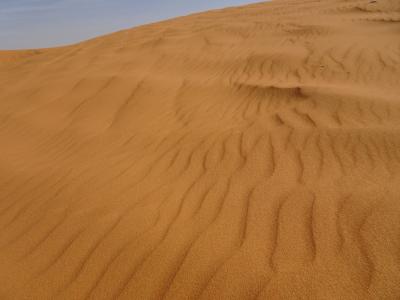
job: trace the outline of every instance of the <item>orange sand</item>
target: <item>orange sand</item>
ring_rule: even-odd
[[[400,2],[396,0],[281,0],[241,7],[212,11],[123,31],[71,46],[52,49],[0,52],[0,299],[361,299],[400,299]]]

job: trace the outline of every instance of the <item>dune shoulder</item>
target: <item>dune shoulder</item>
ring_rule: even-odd
[[[126,30],[73,45],[59,48],[0,52],[0,299],[6,299],[384,299],[400,299],[400,67],[400,3],[395,0],[333,0],[319,1],[279,0],[207,12]]]

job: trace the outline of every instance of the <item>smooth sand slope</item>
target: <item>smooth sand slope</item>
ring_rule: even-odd
[[[336,299],[400,299],[400,2],[396,0],[358,1],[330,0],[282,0],[203,13],[124,31],[68,47],[41,50],[0,52],[0,299]]]

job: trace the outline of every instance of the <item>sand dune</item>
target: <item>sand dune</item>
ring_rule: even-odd
[[[63,48],[0,52],[0,299],[400,299],[400,1],[388,0],[278,0],[270,2],[206,12],[120,32]]]

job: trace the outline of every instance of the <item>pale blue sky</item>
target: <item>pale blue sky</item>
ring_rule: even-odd
[[[93,37],[118,30],[186,14],[217,8],[232,6],[256,2],[256,0],[142,0],[21,0],[0,0],[0,49],[38,48],[55,46],[73,43]]]

